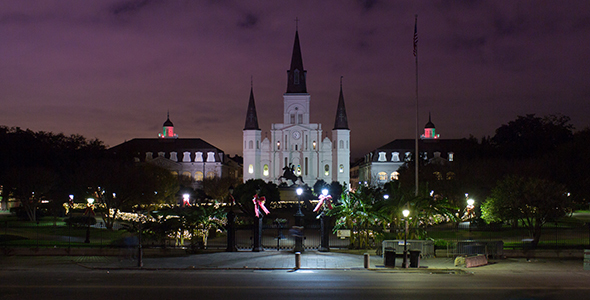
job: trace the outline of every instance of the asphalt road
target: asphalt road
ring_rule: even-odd
[[[288,271],[283,270],[265,271],[247,270],[201,271],[191,270],[177,271],[115,270],[116,271],[82,269],[78,270],[18,270],[0,271],[0,299],[82,299],[86,300],[149,299],[312,299],[426,299],[430,300],[445,299],[587,299],[590,292],[590,272],[561,272],[557,275],[548,273],[451,274],[439,273],[398,273],[383,271],[355,270],[310,270]]]

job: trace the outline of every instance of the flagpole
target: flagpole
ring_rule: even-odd
[[[419,169],[418,165],[419,163],[419,149],[418,145],[419,131],[419,113],[418,90],[418,54],[417,43],[418,39],[417,32],[417,13],[415,16],[415,25],[414,36],[413,41],[414,49],[413,53],[415,57],[415,68],[416,82],[415,89],[416,97],[416,123],[415,146],[415,154],[416,152],[415,159],[415,196],[418,196],[419,186],[419,177],[418,173]]]

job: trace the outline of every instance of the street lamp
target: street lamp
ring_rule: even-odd
[[[87,208],[84,214],[85,215],[87,216],[87,225],[86,238],[84,242],[85,243],[90,243],[90,230],[91,216],[94,215],[93,208],[94,199],[92,198],[87,198]]]
[[[301,210],[301,197],[303,192],[303,188],[299,187],[296,190],[298,202],[298,210],[296,214],[294,215],[295,219],[295,245],[294,252],[300,252],[300,253],[304,251],[303,244],[303,219],[304,215]]]
[[[183,207],[188,206],[190,206],[190,194],[186,193],[184,194],[183,195]]]
[[[407,246],[408,226],[408,217],[410,213],[410,212],[408,209],[404,209],[402,212],[405,222],[404,242],[403,260],[402,263],[402,268],[408,268],[407,253]]]

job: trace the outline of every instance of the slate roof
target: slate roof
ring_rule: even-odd
[[[290,69],[288,72],[288,80],[287,93],[307,93],[306,84],[306,72],[303,67],[302,57],[299,40],[298,31],[296,31],[291,63]],[[298,84],[297,85],[294,79],[295,77],[295,70],[298,70],[299,78]]]
[[[341,79],[340,85],[340,89],[339,100],[337,109],[335,122],[333,130],[342,129],[349,129],[344,100],[342,89],[342,81]]]
[[[253,88],[251,86],[251,89],[248,107],[246,119],[244,129],[242,130],[260,130],[258,122],[256,109],[253,92]]]
[[[175,139],[153,138],[136,138],[113,147],[108,150],[114,153],[123,155],[126,154],[131,154],[136,155],[141,153],[150,152],[156,154],[159,152],[166,152],[164,153],[177,152],[180,156],[184,152],[195,152],[200,151],[204,153],[209,152],[223,153],[223,151],[207,142],[199,138],[181,138]]]

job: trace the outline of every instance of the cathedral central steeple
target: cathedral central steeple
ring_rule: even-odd
[[[290,69],[288,72],[288,78],[287,93],[307,93],[306,84],[306,70],[304,70],[303,65],[302,57],[298,33],[298,29],[295,35],[295,39],[293,49],[291,62]]]
[[[344,100],[342,89],[342,77],[341,75],[340,84],[340,92],[335,121],[334,130],[340,129],[344,129],[348,130],[349,129]]]

